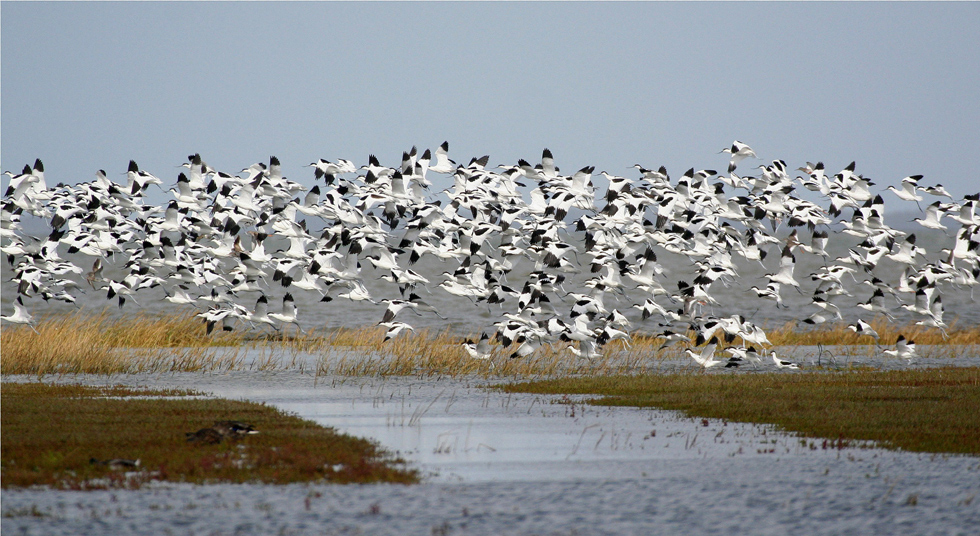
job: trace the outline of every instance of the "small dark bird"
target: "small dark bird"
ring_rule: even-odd
[[[205,445],[211,445],[220,443],[224,436],[219,432],[212,428],[203,428],[196,432],[188,433],[186,434],[187,442]]]
[[[142,462],[138,459],[134,460],[117,458],[115,459],[99,460],[93,457],[89,459],[91,465],[101,465],[113,470],[121,470],[138,469]]]
[[[258,434],[259,432],[254,429],[251,425],[238,421],[228,421],[216,421],[212,427],[216,431],[224,437],[237,436],[243,435]]]

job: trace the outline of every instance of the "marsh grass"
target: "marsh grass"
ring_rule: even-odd
[[[421,330],[384,341],[385,329],[376,326],[355,328],[245,332],[217,332],[207,336],[203,323],[191,313],[158,316],[139,315],[113,320],[106,312],[96,315],[76,315],[45,317],[37,324],[37,334],[28,327],[4,326],[1,335],[0,373],[33,375],[89,373],[102,374],[152,372],[217,372],[231,370],[304,370],[309,366],[315,374],[366,375],[475,375],[487,377],[539,377],[563,375],[635,374],[662,360],[683,357],[684,344],[660,350],[664,339],[637,333],[629,347],[616,340],[602,349],[602,356],[591,360],[579,359],[564,350],[564,345],[546,346],[527,358],[508,359],[515,347],[503,348],[495,343],[493,361],[471,359],[460,346],[467,337],[445,330]],[[917,342],[922,357],[956,357],[968,352],[971,345],[980,345],[980,327],[962,328],[951,326],[949,340],[943,340],[937,329],[912,325],[896,326],[879,317],[871,322],[882,338],[877,342],[866,336],[858,336],[841,324],[804,330],[792,323],[765,329],[774,346],[831,346],[836,355],[876,355],[882,347],[893,345],[900,333]],[[310,355],[319,362],[309,365]]]
[[[474,339],[479,337],[461,337],[448,331],[432,332],[423,329],[416,334],[404,335],[385,342],[383,329],[360,329],[343,333],[324,347],[332,349],[320,360],[319,374],[336,374],[346,376],[396,376],[417,375],[426,376],[541,377],[571,374],[599,374],[636,372],[644,358],[641,353],[628,352],[617,340],[607,346],[608,354],[593,360],[579,359],[566,352],[564,345],[544,346],[531,356],[515,359],[508,358],[516,347],[505,348],[496,343],[491,343],[493,357],[489,360],[472,359],[460,346],[467,338]]]
[[[856,371],[808,374],[681,374],[566,378],[511,384],[500,387],[507,392],[598,395],[588,402],[597,405],[651,407],[682,411],[690,416],[713,418],[744,422],[773,424],[808,438],[827,438],[841,444],[848,441],[874,441],[887,448],[933,453],[980,454],[980,368],[950,368],[892,371]]]
[[[210,398],[191,398],[196,392],[32,383],[2,383],[2,488],[41,485],[64,489],[134,488],[153,480],[199,483],[228,482],[286,483],[318,481],[340,483],[392,482],[413,484],[419,476],[370,441],[346,435],[261,404]],[[218,420],[239,420],[253,425],[260,433],[212,445],[188,444],[184,434],[208,427]],[[89,462],[92,457],[101,460],[120,458],[141,460],[139,470],[123,472]]]
[[[223,336],[207,337],[198,321],[190,314],[153,317],[140,314],[128,318],[112,319],[104,312],[97,315],[76,314],[42,318],[36,326],[36,332],[30,328],[5,326],[0,336],[0,344],[3,350],[0,356],[0,370],[4,374],[90,373],[103,374],[158,371],[199,370],[206,368],[223,368],[216,352],[209,351],[213,347],[241,344],[236,338]],[[229,354],[225,351],[225,360],[229,359]]]
[[[877,341],[868,336],[860,336],[849,329],[842,323],[803,328],[792,321],[776,327],[764,326],[768,338],[775,346],[818,345],[894,345],[899,335],[903,335],[909,340],[913,340],[919,345],[952,346],[980,345],[980,326],[959,327],[955,320],[951,322],[947,331],[949,338],[944,339],[940,330],[911,323],[901,325],[890,322],[883,316],[879,315],[869,322],[881,338]]]

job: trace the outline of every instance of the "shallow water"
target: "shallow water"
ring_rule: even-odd
[[[487,381],[477,379],[357,378],[314,377],[294,372],[235,372],[217,375],[190,374],[61,378],[57,381],[197,388],[220,396],[265,402],[351,434],[373,438],[426,473],[425,483],[415,486],[370,485],[208,486],[157,484],[139,491],[68,492],[37,490],[3,491],[3,534],[487,534],[635,534],[719,532],[761,534],[809,533],[822,534],[974,534],[980,520],[980,459],[886,451],[873,448],[825,449],[821,441],[801,443],[800,439],[765,426],[686,418],[675,412],[632,408],[605,408],[553,403],[562,397],[504,393],[486,389]],[[42,517],[28,515],[33,507]]]

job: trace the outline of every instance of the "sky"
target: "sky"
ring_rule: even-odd
[[[15,172],[41,158],[49,185],[92,180],[99,168],[121,183],[130,159],[171,184],[190,154],[199,153],[213,168],[232,173],[276,155],[287,177],[312,186],[311,161],[349,159],[362,166],[370,153],[392,167],[412,145],[422,150],[450,141],[450,157],[461,163],[488,153],[491,165],[539,162],[542,149],[550,148],[564,173],[589,165],[613,174],[637,177],[633,164],[654,168],[664,164],[674,179],[690,167],[726,170],[727,155],[717,153],[736,139],[750,144],[762,160],[744,162],[739,169],[783,158],[792,168],[820,160],[834,173],[851,162],[881,190],[908,175],[923,174],[920,185],[942,184],[956,197],[980,191],[977,157],[980,136],[980,3],[710,3],[496,3],[285,3],[3,2],[0,7],[0,167]]]

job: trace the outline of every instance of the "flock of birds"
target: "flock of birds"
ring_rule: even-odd
[[[75,304],[79,292],[100,292],[123,307],[149,288],[162,287],[169,302],[198,308],[209,335],[215,329],[301,327],[293,294],[308,293],[321,302],[367,301],[387,305],[379,324],[387,328],[386,340],[413,329],[404,313],[445,316],[420,297],[426,292],[449,293],[463,306],[498,308],[499,320],[477,340],[462,345],[473,358],[489,359],[499,351],[516,358],[530,355],[545,345],[562,345],[579,358],[597,358],[610,340],[630,344],[634,322],[652,326],[667,346],[687,342],[690,357],[705,368],[771,361],[776,367],[799,367],[772,352],[765,331],[742,315],[715,317],[714,284],[733,285],[745,263],[760,263],[767,271],[764,285],[741,289],[782,308],[786,292],[812,295],[805,323],[844,322],[838,303],[848,299],[868,314],[889,316],[901,306],[922,325],[945,331],[941,291],[947,287],[971,288],[980,283],[980,218],[975,212],[980,193],[956,200],[939,185],[920,186],[921,176],[910,176],[878,195],[853,164],[831,176],[821,163],[807,163],[796,177],[781,159],[755,167],[751,176],[736,173],[743,160],[759,158],[749,146],[737,141],[722,151],[730,156],[727,172],[690,169],[674,181],[665,170],[634,165],[635,177],[616,176],[587,167],[564,175],[546,148],[540,162],[488,167],[488,155],[461,165],[450,159],[448,142],[419,154],[414,146],[395,167],[383,166],[373,154],[360,168],[348,160],[312,162],[313,188],[284,178],[278,159],[251,165],[235,175],[212,169],[196,154],[189,157],[162,207],[145,202],[149,188],[165,188],[164,181],[130,162],[125,184],[114,183],[100,169],[94,181],[48,187],[40,159],[11,177],[2,202],[2,250],[17,288],[14,309],[2,322],[34,325],[24,301],[43,299]],[[925,203],[918,226],[948,233],[953,222],[953,247],[930,252],[915,242],[917,237],[886,225],[884,194],[908,208]],[[391,295],[377,301],[364,284],[366,263],[389,285]],[[657,259],[666,253],[689,259],[690,270],[671,278]],[[828,240],[843,233],[860,242],[843,257],[830,258]],[[49,235],[32,237],[20,225],[24,213],[50,223]],[[820,259],[821,268],[805,277],[795,271],[800,254]],[[418,260],[432,256],[445,264],[443,273],[414,271]],[[911,360],[915,355],[914,342],[902,339],[888,354]],[[897,281],[880,280],[877,269],[888,262],[904,268]],[[862,336],[879,337],[864,318],[847,326]],[[431,176],[451,176],[453,186],[433,193]],[[588,272],[583,287],[566,289],[568,275]],[[282,307],[269,307],[273,288],[282,287]]]

